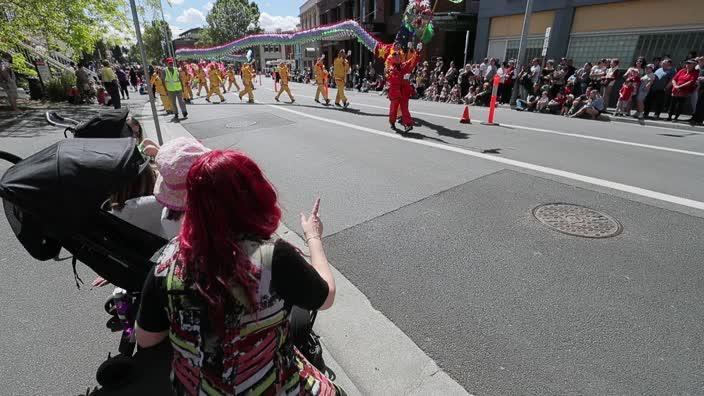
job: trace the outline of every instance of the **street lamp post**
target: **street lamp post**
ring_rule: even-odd
[[[137,40],[137,44],[140,50],[143,70],[144,77],[144,81],[148,82],[149,80],[146,52],[143,44],[140,26],[136,7],[135,0],[130,0],[130,3]],[[148,92],[151,108],[156,130],[159,145],[163,145],[163,140],[160,128],[155,101],[150,84],[148,84]]]
[[[533,0],[527,0],[525,13],[523,23],[522,32],[519,44],[518,58],[516,60],[516,67],[514,73],[517,73],[517,77],[521,73],[523,66],[523,58],[525,57],[527,36],[529,29],[531,16],[532,12]],[[516,104],[520,83],[520,79],[516,77],[511,97],[510,104],[513,108]]]

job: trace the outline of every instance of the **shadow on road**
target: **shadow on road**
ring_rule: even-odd
[[[421,140],[430,140],[442,143],[447,144],[447,142],[441,139],[424,135],[419,133],[413,132],[404,132],[396,127],[393,127],[392,130],[396,133],[403,137],[412,139]]]
[[[456,139],[467,139],[472,135],[458,130],[450,129],[444,126],[437,124],[435,124],[423,119],[419,119],[415,118],[417,125],[426,127],[434,131],[439,135]]]

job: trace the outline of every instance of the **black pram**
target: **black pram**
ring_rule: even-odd
[[[98,380],[101,385],[110,387],[125,379],[130,369],[130,359],[135,349],[134,324],[141,288],[148,273],[153,267],[153,255],[169,241],[126,222],[103,209],[111,194],[132,182],[149,166],[149,159],[143,156],[136,147],[136,140],[130,137],[125,125],[126,112],[112,112],[112,114],[103,114],[75,128],[66,128],[78,137],[84,132],[92,138],[78,138],[62,140],[24,159],[0,150],[0,158],[14,163],[0,179],[0,194],[7,219],[17,238],[32,257],[44,261],[56,258],[64,247],[73,257],[74,277],[79,288],[82,281],[76,271],[76,262],[80,261],[118,288],[106,303],[106,310],[112,317],[109,327],[114,331],[123,331],[118,356],[108,359],[98,371]],[[93,138],[97,135],[107,138]]]

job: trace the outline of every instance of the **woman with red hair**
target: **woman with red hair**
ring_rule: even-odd
[[[180,234],[161,253],[157,266],[145,281],[137,323],[137,344],[144,348],[156,345],[168,336],[174,350],[172,365],[173,385],[177,395],[224,394],[302,394],[335,395],[338,389],[305,359],[293,345],[289,333],[289,314],[293,305],[310,311],[332,307],[335,295],[335,283],[321,243],[323,227],[318,215],[319,199],[315,204],[310,216],[301,215],[301,224],[310,250],[311,264],[307,263],[294,247],[280,240],[271,240],[279,224],[281,213],[275,191],[255,162],[242,153],[216,150],[201,156],[190,168],[186,181],[187,205]]]

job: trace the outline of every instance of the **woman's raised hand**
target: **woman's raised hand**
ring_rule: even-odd
[[[321,198],[317,198],[314,204],[311,213],[307,218],[302,212],[301,215],[301,226],[303,230],[306,243],[311,239],[320,239],[322,235],[323,231],[323,224],[319,217],[320,199]]]

